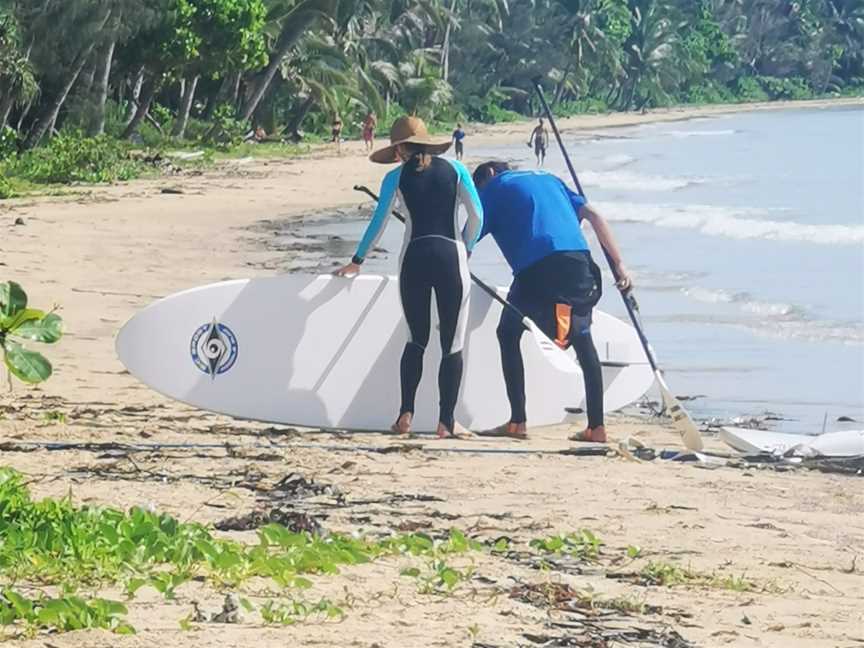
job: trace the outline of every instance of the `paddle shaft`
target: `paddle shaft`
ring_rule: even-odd
[[[519,317],[522,322],[527,319],[525,315],[514,306],[504,299],[492,288],[485,283],[474,274],[470,272],[470,276],[476,285],[489,295],[493,299],[499,303],[504,307],[510,310]],[[380,198],[366,186],[359,185],[355,185],[353,190],[365,193],[377,202]],[[405,217],[394,209],[393,215],[404,224],[406,221]]]
[[[580,196],[587,198],[585,194],[556,124],[551,109],[546,100],[540,83],[535,79],[533,83],[538,96],[556,139],[573,181]],[[658,374],[659,370],[656,359],[648,343],[637,314],[639,309],[638,304],[629,289],[619,291],[621,295],[631,321],[636,331],[653,371]],[[620,279],[615,263],[606,249],[602,244],[600,245],[614,278],[617,283]]]

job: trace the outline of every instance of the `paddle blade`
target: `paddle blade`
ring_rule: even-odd
[[[672,394],[658,370],[655,374],[660,388],[664,405],[668,414],[670,415],[673,421],[673,425],[679,433],[684,444],[687,449],[693,451],[702,451],[704,446],[701,435],[698,428],[687,411],[676,397]]]
[[[568,373],[577,373],[582,370],[570,355],[569,355],[545,335],[533,321],[526,317],[523,321],[531,335],[535,343],[538,347],[543,355],[557,370]]]

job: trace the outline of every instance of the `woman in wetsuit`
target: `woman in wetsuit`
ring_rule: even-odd
[[[416,394],[422,374],[423,355],[430,336],[431,295],[434,289],[439,318],[442,358],[439,370],[439,393],[440,401],[438,437],[455,435],[454,411],[463,372],[462,350],[467,321],[470,277],[467,262],[468,255],[479,237],[483,222],[482,207],[470,174],[461,163],[436,157],[448,149],[451,143],[433,140],[428,134],[424,123],[417,117],[402,117],[393,124],[390,135],[391,145],[372,154],[371,161],[379,163],[402,163],[386,175],[382,184],[379,204],[351,262],[334,273],[340,276],[357,275],[368,251],[374,247],[384,230],[386,222],[398,202],[408,210],[403,247],[400,259],[400,292],[403,311],[409,330],[409,338],[401,359],[401,408],[393,432],[410,434]],[[459,205],[465,206],[468,215],[464,226],[460,225]]]

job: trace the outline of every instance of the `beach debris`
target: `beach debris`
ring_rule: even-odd
[[[324,531],[319,519],[307,513],[293,510],[285,507],[279,507],[268,510],[255,510],[243,515],[229,517],[215,524],[216,529],[222,531],[245,531],[254,530],[271,523],[279,524],[296,533],[305,532],[315,535],[323,535]]]
[[[197,622],[199,623],[208,621],[206,615],[200,608],[198,600],[192,600],[191,603],[193,609],[188,618],[188,622]]]
[[[175,187],[164,187],[160,189],[160,194],[178,195],[186,193],[183,189]]]
[[[539,635],[531,633],[524,633],[523,637],[540,648],[611,648],[623,645],[642,646],[656,646],[662,648],[695,648],[695,644],[686,640],[676,631],[670,628],[663,628],[659,630],[638,627],[623,629],[606,628],[592,623],[583,622],[579,624],[565,623],[551,623],[553,627],[573,628],[571,627],[584,628],[582,633],[578,635],[569,634],[561,635]]]
[[[222,611],[211,616],[211,622],[215,623],[236,624],[241,623],[240,603],[236,594],[230,592],[225,595]]]
[[[291,472],[276,483],[271,489],[272,492],[277,492],[283,496],[290,496],[297,499],[321,495],[330,495],[341,499],[341,493],[336,487],[330,484],[316,482],[314,479],[307,479],[299,473]]]
[[[24,226],[25,224],[25,220],[21,217],[16,217],[13,222],[14,226]]]
[[[576,446],[564,449],[559,452],[559,454],[569,456],[606,456],[610,454],[614,454],[614,450],[611,449],[604,445],[587,445],[583,446]]]

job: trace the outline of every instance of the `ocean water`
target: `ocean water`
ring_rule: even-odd
[[[673,392],[698,397],[687,405],[698,418],[725,418],[773,413],[783,418],[774,429],[805,433],[820,432],[827,416],[827,430],[843,428],[834,421],[842,415],[864,421],[864,111],[859,107],[744,113],[716,118],[565,134],[565,140],[586,194],[610,222],[634,278],[644,326]],[[480,243],[472,259],[474,273],[505,286],[510,273],[490,238]],[[525,145],[474,149],[469,136],[465,151],[472,157],[507,159],[527,169],[534,166],[533,154]],[[381,243],[391,254],[370,261],[367,271],[394,272],[402,227],[393,220]],[[608,274],[600,309],[626,320],[626,312]],[[566,168],[553,140],[545,168],[566,178]],[[357,240],[365,222],[342,223],[337,234]],[[595,259],[604,267],[603,255],[595,251]]]

